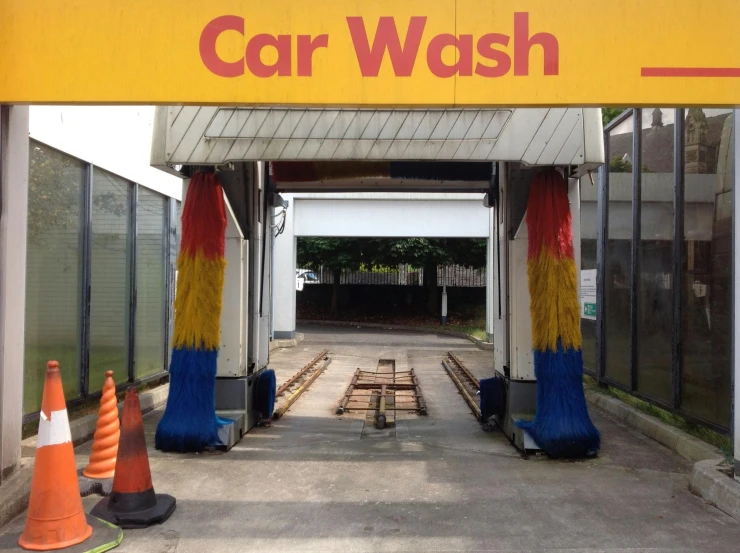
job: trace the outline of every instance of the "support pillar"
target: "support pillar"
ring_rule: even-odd
[[[494,247],[495,243],[495,217],[494,210],[497,208],[488,209],[489,219],[489,235],[487,240],[486,259],[486,341],[493,342],[494,326],[494,298],[495,274],[494,272],[496,268]]]
[[[0,345],[0,483],[10,475],[20,465],[23,404],[24,341],[26,281],[26,252],[29,156],[29,108],[25,106],[0,106]]]
[[[289,204],[286,209],[284,230],[274,241],[274,251],[274,339],[291,339],[295,337],[296,319],[296,262],[297,240],[294,233],[294,222],[296,206],[294,198],[289,195],[282,196]],[[275,224],[280,225],[282,220],[276,217]],[[275,208],[275,214],[281,212],[283,208]]]

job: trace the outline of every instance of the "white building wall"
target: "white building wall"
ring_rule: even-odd
[[[31,106],[30,110],[29,131],[32,138],[82,160],[93,164],[166,195],[181,200],[181,179],[150,166],[153,125],[155,108],[151,106]]]
[[[278,339],[291,339],[295,336],[296,314],[296,260],[297,240],[294,230],[294,226],[297,203],[292,195],[284,194],[283,198],[290,203],[286,211],[286,218],[283,232],[275,238],[273,286],[274,286],[274,303],[273,338]],[[276,219],[274,224],[280,224],[280,219]],[[282,210],[278,207],[276,213]]]

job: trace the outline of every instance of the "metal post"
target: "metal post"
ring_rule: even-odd
[[[642,121],[642,109],[635,109],[633,116],[633,157],[632,180],[633,184],[632,205],[631,279],[630,286],[630,369],[629,388],[633,391],[638,388],[638,366],[639,360],[638,351],[638,329],[639,317],[638,313],[639,305],[638,296],[641,238],[641,195]]]
[[[138,228],[137,221],[138,187],[135,183],[131,183],[129,190],[129,210],[128,233],[128,276],[129,280],[128,295],[129,302],[128,317],[128,378],[129,382],[135,381],[135,331],[137,300],[136,269],[137,235]]]
[[[675,109],[674,122],[674,229],[672,289],[673,293],[672,358],[672,393],[671,402],[673,407],[679,409],[681,402],[681,391],[682,357],[683,283],[684,220],[684,197],[685,179],[684,158],[685,154],[684,141],[684,109]]]
[[[737,292],[740,279],[740,254],[738,250],[738,237],[740,237],[740,215],[735,197],[740,178],[740,109],[735,109],[734,114],[733,128],[734,134],[734,171],[733,194],[733,236],[732,240],[733,272],[732,300],[733,304],[732,329],[732,361],[734,399],[732,405],[733,419],[734,465],[734,477],[740,483],[740,349],[737,344],[737,337],[740,330],[737,325],[740,320],[740,296]]]
[[[441,326],[445,326],[447,321],[447,296],[446,285],[447,267],[445,266],[443,270],[443,289],[442,294],[441,317]]]
[[[91,277],[92,212],[93,178],[94,167],[89,163],[86,167],[84,180],[81,191],[81,245],[80,314],[80,332],[78,344],[80,354],[79,369],[79,397],[85,397],[89,394],[90,323]]]
[[[596,260],[597,276],[596,280],[597,294],[596,349],[596,381],[601,383],[605,373],[606,351],[605,320],[606,315],[605,306],[606,264],[606,246],[608,242],[608,214],[609,192],[609,133],[605,130],[604,137],[605,155],[606,163],[599,168],[599,187],[597,193],[598,229],[597,236],[597,251]]]

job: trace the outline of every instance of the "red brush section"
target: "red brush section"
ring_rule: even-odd
[[[196,173],[191,179],[182,214],[182,231],[181,252],[185,252],[194,257],[199,250],[207,259],[224,258],[226,219],[222,188],[219,178],[215,174],[207,173]]]
[[[535,176],[532,182],[529,195],[527,214],[528,236],[528,259],[536,259],[544,250],[550,253],[555,259],[574,258],[574,253],[572,239],[571,216],[567,190],[567,181],[557,170],[552,169],[542,171]]]

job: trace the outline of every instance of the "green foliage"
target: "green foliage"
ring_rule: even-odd
[[[633,168],[632,163],[624,159],[620,156],[616,156],[609,160],[609,171],[612,173],[631,173]]]
[[[82,203],[82,184],[84,177],[84,166],[80,161],[43,145],[31,142],[29,156],[28,234],[28,239],[34,244],[40,244],[46,237],[53,238],[61,231],[77,231],[80,227],[80,210]],[[128,198],[109,192],[93,195],[93,205],[99,213],[109,213],[118,216],[126,215],[128,208]]]
[[[602,117],[603,125],[605,126],[620,114],[625,111],[626,108],[602,108]]]
[[[80,162],[42,145],[32,144],[29,153],[28,235],[29,242],[38,243],[46,236],[50,236],[57,232],[79,228],[81,197],[81,183],[83,172]]]
[[[439,265],[455,264],[477,268],[484,267],[486,260],[486,239],[441,239],[419,238],[405,238],[403,239],[375,239],[371,241],[368,252],[375,265],[393,266],[404,263],[419,267],[432,264]]]
[[[617,155],[610,159],[609,166],[609,171],[612,173],[632,173],[633,168],[633,164],[629,161],[628,161]],[[643,165],[641,173],[653,173],[647,166]]]
[[[343,269],[352,270],[357,270],[364,261],[362,244],[368,240],[353,238],[335,238],[309,237],[298,239],[297,248],[297,264],[303,268],[311,268],[315,270],[322,266],[332,270],[339,270]]]
[[[486,258],[486,239],[445,239],[411,238],[396,239],[336,238],[311,237],[298,239],[297,262],[300,267],[317,269],[321,266],[331,270],[343,269],[356,270],[362,267],[367,270],[395,267],[400,264],[408,264],[417,267],[433,264],[439,265],[452,264],[480,268],[485,266]]]

